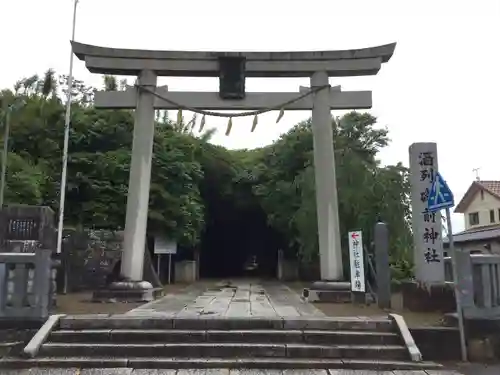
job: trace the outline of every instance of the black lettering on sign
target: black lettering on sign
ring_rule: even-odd
[[[424,254],[425,260],[427,263],[437,263],[441,262],[437,253],[436,249],[432,248],[427,248],[427,250]]]
[[[434,157],[432,153],[430,152],[423,152],[419,154],[419,165],[423,167],[433,167],[434,165]]]
[[[439,237],[439,233],[438,233],[433,229],[435,228],[425,228],[424,231],[423,238],[426,243],[432,242],[432,244],[434,244],[436,239]]]
[[[429,195],[430,193],[429,188],[426,188],[425,191],[420,193],[421,201],[423,202],[427,202],[428,200]]]
[[[423,216],[424,222],[431,223],[436,223],[436,213],[434,212],[429,212],[427,207],[423,213],[422,212]]]

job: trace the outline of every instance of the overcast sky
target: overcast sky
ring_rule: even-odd
[[[373,90],[373,114],[378,117],[380,126],[389,127],[392,144],[379,155],[385,164],[401,162],[408,166],[408,147],[412,142],[438,142],[439,168],[459,201],[476,175],[471,170],[479,166],[481,179],[500,179],[498,160],[500,123],[495,114],[499,107],[500,97],[497,91],[500,83],[500,0],[427,0],[413,1],[389,0],[345,1],[309,0],[305,2],[278,0],[210,0],[79,0],[76,40],[84,43],[112,47],[175,50],[326,50],[364,48],[394,42],[398,42],[394,56],[375,77],[331,79],[331,84],[341,84],[344,90]],[[59,73],[67,73],[69,64],[72,10],[73,0],[2,0],[0,5],[2,42],[0,65],[0,87],[11,87],[18,78],[53,68]],[[250,133],[252,119],[233,120],[233,129],[229,137],[224,136],[226,123],[210,118],[206,125],[221,128],[214,141],[230,148],[252,148],[270,143],[296,123],[310,115],[306,112],[287,112],[280,124],[275,124],[277,112],[261,117],[256,132]],[[247,91],[297,91],[299,86],[309,84],[308,79],[248,79]],[[219,87],[216,79],[161,79],[173,90],[216,91]],[[75,58],[75,76],[99,88],[103,78],[87,72],[83,63]],[[463,228],[463,219],[459,215],[454,218],[455,231]]]

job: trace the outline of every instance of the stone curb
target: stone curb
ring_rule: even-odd
[[[395,314],[389,314],[389,316],[396,324],[407,349],[411,359],[414,362],[422,362],[422,355],[414,340],[404,319],[401,315]]]
[[[29,342],[23,350],[23,354],[28,357],[33,358],[37,355],[41,347],[49,336],[54,327],[58,324],[60,320],[64,315],[51,315]]]

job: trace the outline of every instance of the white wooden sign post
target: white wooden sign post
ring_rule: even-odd
[[[177,243],[169,240],[163,237],[155,237],[154,252],[157,256],[157,269],[158,277],[160,277],[160,271],[161,255],[168,254],[168,284],[172,283],[171,282],[171,272],[172,254],[177,254]]]
[[[360,231],[353,231],[348,233],[349,241],[350,264],[351,284],[351,291],[353,292],[355,301],[364,301],[365,299],[364,295],[366,290],[365,287],[364,256],[363,251],[362,232]],[[357,297],[361,297],[358,299]]]

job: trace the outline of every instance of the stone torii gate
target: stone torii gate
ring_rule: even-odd
[[[88,70],[93,73],[138,76],[137,86],[120,92],[96,92],[94,105],[98,108],[119,109],[135,109],[132,155],[128,193],[123,255],[121,272],[124,277],[133,281],[142,281],[142,274],[147,222],[155,120],[154,113],[156,109],[173,110],[181,106],[207,110],[248,110],[268,108],[279,108],[282,103],[294,102],[284,106],[284,110],[312,110],[312,121],[318,228],[321,270],[321,280],[326,281],[342,281],[343,275],[334,154],[331,109],[367,109],[372,107],[371,91],[353,91],[343,92],[340,87],[329,88],[329,77],[376,75],[383,64],[390,59],[395,49],[396,43],[371,48],[335,51],[301,52],[202,52],[141,50],[106,48],[72,42],[73,51],[78,58],[84,61]],[[299,92],[245,93],[245,77],[310,77],[310,92],[305,96],[303,87]],[[220,92],[170,92],[167,87],[157,87],[157,76],[208,77],[220,77]]]

